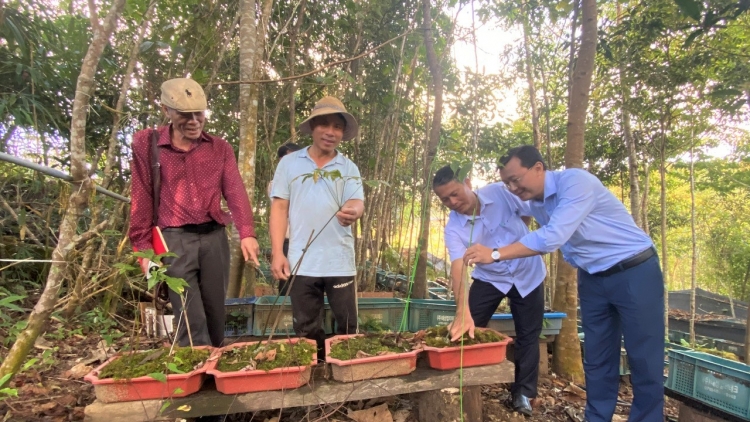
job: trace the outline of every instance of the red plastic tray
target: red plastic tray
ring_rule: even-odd
[[[98,375],[105,366],[122,355],[116,355],[109,359],[83,378],[94,385],[95,394],[97,399],[104,403],[184,397],[199,391],[206,377],[206,372],[215,365],[215,360],[210,359],[200,368],[186,374],[168,374],[166,383],[147,376],[129,379],[115,380],[111,378],[99,379]],[[208,349],[213,353],[213,348],[209,346],[197,346],[196,349]],[[179,393],[174,393],[177,388],[183,391]]]
[[[268,371],[260,370],[225,372],[220,372],[215,365],[206,373],[215,377],[216,390],[225,394],[232,394],[289,389],[297,388],[309,382],[311,374],[311,367],[316,363],[317,353],[313,351],[312,358],[313,365],[279,368]],[[256,342],[238,342],[220,349],[219,354],[232,349],[258,343]],[[316,345],[315,340],[296,338],[288,340],[280,340],[271,342],[291,342],[292,344],[303,341]]]
[[[509,336],[503,335],[507,338],[500,342],[471,345],[463,346],[463,365],[462,362],[461,346],[442,348],[431,347],[424,344],[423,348],[427,355],[429,366],[434,369],[445,370],[457,369],[461,367],[469,367],[496,364],[500,363],[505,360],[506,356],[507,346],[512,340]],[[476,328],[476,330],[490,330],[488,329]]]
[[[416,364],[417,356],[421,350],[419,349],[403,353],[346,360],[341,360],[330,357],[331,346],[332,342],[338,339],[345,339],[362,336],[362,334],[356,334],[352,335],[338,335],[325,340],[326,356],[326,361],[332,365],[332,375],[335,380],[343,382],[350,382],[368,379],[406,375],[412,372],[416,369]]]

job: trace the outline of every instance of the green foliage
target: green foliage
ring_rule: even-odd
[[[185,373],[190,372],[206,361],[209,356],[209,351],[204,349],[195,349],[187,347],[175,347],[172,351],[168,348],[139,352],[123,355],[114,360],[102,369],[99,375],[100,379],[112,378],[117,379],[129,379],[144,376],[148,376],[166,383],[166,374],[175,373]]]

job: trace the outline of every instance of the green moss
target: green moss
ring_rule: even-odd
[[[461,345],[461,339],[455,342],[451,342],[449,330],[447,326],[436,326],[428,328],[424,339],[426,344],[431,347],[443,348],[448,347],[452,347]],[[463,346],[471,345],[498,342],[505,340],[505,336],[494,331],[490,330],[484,330],[476,329],[474,339],[469,337],[468,333],[463,334]]]
[[[140,377],[155,373],[173,374],[191,372],[194,368],[207,360],[209,356],[209,350],[175,347],[171,356],[167,347],[156,350],[151,350],[122,356],[108,364],[99,374],[99,378],[128,379]]]
[[[411,351],[413,348],[410,340],[414,337],[413,334],[407,333],[395,334],[368,335],[347,339],[335,344],[331,348],[330,357],[341,360],[349,360],[365,355],[375,356],[391,352],[400,353]]]
[[[294,344],[288,342],[258,343],[232,349],[223,353],[217,365],[218,370],[225,372],[239,371],[244,368],[268,371],[278,368],[285,367],[307,366],[311,364],[313,355],[317,354],[317,347],[305,341],[300,341]]]
[[[361,333],[381,333],[390,331],[390,327],[379,321],[371,316],[367,316],[364,320],[359,323],[359,328]]]

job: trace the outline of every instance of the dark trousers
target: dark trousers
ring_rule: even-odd
[[[222,225],[216,229],[206,234],[189,233],[179,228],[166,228],[163,232],[164,237],[170,251],[178,255],[164,260],[169,267],[166,274],[172,277],[183,278],[189,286],[185,289],[186,312],[194,345],[210,345],[220,347],[224,339],[225,321],[225,313],[224,302],[228,283],[229,261],[229,247],[226,233]],[[183,308],[179,295],[170,290],[169,295],[175,317],[180,323],[175,338],[180,346],[190,346],[184,315],[181,315]]]
[[[515,381],[510,391],[515,394],[522,394],[528,397],[536,397],[537,393],[539,355],[539,338],[541,334],[544,314],[544,291],[542,283],[525,297],[521,296],[514,285],[506,295],[490,283],[475,279],[470,288],[468,302],[472,318],[477,327],[486,327],[501,301],[506,297],[510,298],[510,305],[516,332],[516,337],[514,341],[515,373]]]
[[[610,422],[615,409],[619,385],[619,370],[621,339],[623,335],[629,363],[634,397],[628,422],[662,422],[664,402],[663,376],[665,327],[664,322],[664,282],[657,255],[641,264],[621,272],[605,277],[592,275],[580,270],[578,284],[583,331],[585,335],[584,365],[587,391],[586,419],[591,422]]]
[[[293,316],[293,327],[297,336],[303,337],[315,340],[318,346],[318,359],[325,360],[325,335],[322,318],[325,292],[336,322],[337,334],[353,334],[357,332],[357,311],[355,297],[354,277],[321,277],[295,276],[290,292]]]
[[[290,279],[285,280],[278,280],[279,286],[278,290],[279,292],[279,296],[288,296],[288,286]],[[285,238],[283,245],[283,253],[286,258],[288,256],[289,244],[289,238]]]

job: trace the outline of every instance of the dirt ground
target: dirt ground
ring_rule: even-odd
[[[0,422],[11,421],[47,421],[58,422],[83,420],[85,406],[94,401],[93,387],[82,380],[83,376],[127,341],[122,337],[113,348],[108,347],[98,336],[75,334],[62,339],[50,339],[49,335],[38,341],[32,353],[39,360],[13,380],[11,387],[17,389],[18,396],[0,402]],[[508,410],[503,404],[509,394],[508,385],[500,384],[483,387],[484,420],[488,422],[526,422],[581,421],[585,402],[585,391],[551,374],[540,379],[539,396],[533,400],[534,415],[528,418]],[[322,408],[294,408],[281,411],[269,411],[252,414],[238,414],[225,417],[224,421],[255,421],[266,422],[289,421],[351,421],[349,413],[386,405],[394,422],[416,422],[416,416],[408,396],[398,396],[384,399],[333,405]],[[632,401],[632,390],[625,376],[620,387],[620,401],[614,421],[625,421]],[[668,398],[665,413],[672,418],[676,417],[678,402]]]

